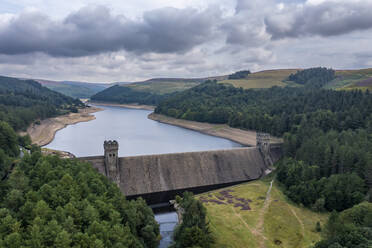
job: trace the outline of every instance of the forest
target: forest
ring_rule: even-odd
[[[368,197],[372,200],[372,130],[372,94],[368,91],[336,91],[322,89],[323,81],[327,82],[332,79],[332,71],[319,68],[324,72],[324,79],[318,80],[321,76],[313,70],[308,71],[299,71],[297,75],[290,77],[305,79],[312,84],[304,83],[304,87],[273,87],[269,89],[244,90],[212,81],[208,81],[200,85],[186,91],[178,93],[162,101],[156,108],[154,112],[178,118],[197,121],[227,124],[233,127],[263,131],[284,138],[284,157],[277,165],[277,178],[283,186],[285,194],[293,201],[316,211],[336,211],[340,212],[364,201]],[[360,234],[365,237],[372,235],[370,231]]]
[[[305,85],[308,87],[321,87],[323,86],[334,79],[335,79],[335,71],[332,69],[330,69],[319,67],[315,68],[313,68],[302,70],[290,75],[287,80],[292,81],[298,84]]]
[[[167,98],[169,94],[155,94],[150,92],[134,90],[129,87],[115,85],[98,93],[92,96],[91,99],[92,101],[103,102],[107,102],[123,104],[131,104],[133,103],[138,104],[153,105],[157,105],[161,101]]]
[[[82,107],[84,105],[80,101],[51,90],[32,80],[22,80],[14,78],[0,76],[0,120],[9,123],[13,129],[18,130],[27,128],[33,121],[55,116],[73,111],[76,112],[78,107]]]
[[[74,247],[78,248],[129,247],[135,248],[140,247],[157,248],[160,238],[159,226],[156,222],[152,211],[141,198],[131,201],[126,200],[116,185],[94,170],[90,164],[77,160],[61,159],[56,156],[45,156],[41,154],[39,147],[32,145],[29,136],[20,137],[14,130],[26,127],[29,123],[41,118],[57,115],[74,109],[82,104],[79,100],[75,100],[45,88],[33,81],[26,81],[2,77],[0,83],[1,110],[0,129],[0,247],[14,248],[25,247],[41,248],[46,247]],[[20,147],[23,151],[23,157],[20,156]]]
[[[74,160],[61,159],[55,156],[42,156],[38,148],[34,147],[31,154],[26,153],[22,159],[13,157],[2,149],[0,149],[1,174],[0,191],[0,247],[18,248],[23,247],[123,247],[157,247],[159,239],[159,228],[152,211],[141,198],[135,201],[127,201],[116,185],[94,170],[90,164]],[[9,138],[5,144],[2,139],[1,147],[17,147],[16,133],[5,123],[1,122],[1,126],[8,126],[0,131],[1,137],[12,137],[12,144]]]
[[[161,102],[154,112],[178,118],[196,121],[227,124],[233,127],[262,131],[284,138],[284,157],[277,165],[276,176],[282,185],[285,193],[292,201],[316,211],[335,211],[326,228],[328,233],[338,233],[345,211],[358,211],[362,208],[359,204],[367,199],[372,202],[372,96],[369,91],[337,91],[322,89],[323,86],[334,78],[334,70],[322,68],[315,68],[296,72],[288,78],[304,86],[300,87],[273,87],[269,89],[250,89],[246,90],[219,83],[215,81],[209,81],[183,92],[177,93]],[[349,224],[335,236],[329,234],[325,240],[317,244],[316,248],[331,247],[369,247],[372,236],[371,223],[364,218],[363,223],[359,220],[349,220]],[[371,216],[370,204],[363,213]]]
[[[234,73],[229,75],[228,78],[228,79],[232,80],[230,79],[241,79],[245,78],[250,74],[252,73],[248,70],[241,70],[243,71],[238,71]]]

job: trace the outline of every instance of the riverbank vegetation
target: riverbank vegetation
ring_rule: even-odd
[[[70,112],[77,112],[77,108],[84,106],[80,100],[69,97],[53,91],[32,80],[21,80],[14,78],[0,76],[0,120],[9,123],[13,129],[18,130],[25,129],[34,121],[38,119],[43,119],[59,115]]]

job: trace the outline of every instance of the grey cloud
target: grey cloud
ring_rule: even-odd
[[[326,37],[340,35],[359,30],[366,30],[372,28],[372,14],[371,16],[372,3],[364,1],[350,2],[344,1],[340,2],[330,1],[326,1],[321,4],[315,5],[304,4],[300,9],[298,5],[289,5],[279,13],[265,17],[266,31],[271,34],[273,39],[279,39],[289,37],[297,37],[311,35],[317,35]]]
[[[203,11],[198,11],[192,8],[181,9],[165,8],[144,12],[142,20],[135,21],[126,19],[123,15],[113,16],[106,7],[86,7],[68,16],[62,21],[53,21],[47,16],[37,12],[23,13],[13,19],[6,25],[0,28],[0,53],[10,55],[38,52],[42,52],[57,57],[78,57],[122,50],[138,53],[154,52],[161,53],[183,53],[208,40],[213,33],[214,23],[220,18],[221,14],[219,8],[209,8]]]

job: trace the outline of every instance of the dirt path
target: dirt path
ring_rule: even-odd
[[[269,188],[266,194],[266,196],[263,207],[260,209],[259,213],[258,222],[254,228],[251,228],[243,218],[235,209],[233,206],[231,208],[234,213],[234,215],[238,217],[247,229],[257,238],[259,247],[262,248],[266,248],[265,242],[267,238],[264,234],[264,215],[271,202],[271,198],[270,195],[274,180],[272,180],[270,184]]]
[[[287,204],[292,213],[300,224],[301,226],[302,235],[304,238],[304,235],[305,227],[303,222],[298,216],[293,208],[288,204]]]
[[[234,213],[234,215],[238,217],[247,229],[255,236],[259,239],[263,239],[266,240],[267,238],[261,233],[256,229],[250,227],[247,223],[238,212],[236,212],[235,208],[232,206],[231,208]]]
[[[259,247],[262,248],[266,248],[265,241],[267,239],[264,235],[264,216],[271,202],[271,198],[270,195],[274,181],[273,179],[270,183],[269,189],[268,190],[266,194],[266,199],[265,197],[264,205],[260,211],[259,214],[258,222],[255,228],[262,238],[259,241]]]
[[[33,143],[37,145],[42,146],[46,145],[51,142],[54,138],[56,132],[61,129],[67,126],[67,125],[76,124],[76,123],[89,121],[95,119],[95,116],[91,114],[102,110],[102,109],[94,107],[91,107],[89,108],[80,109],[78,113],[72,113],[65,115],[46,119],[41,121],[39,125],[37,124],[32,124],[27,130],[27,134],[29,134]]]

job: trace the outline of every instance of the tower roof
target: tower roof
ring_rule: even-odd
[[[104,149],[118,149],[119,146],[117,141],[115,140],[107,140],[105,141],[104,142]]]

